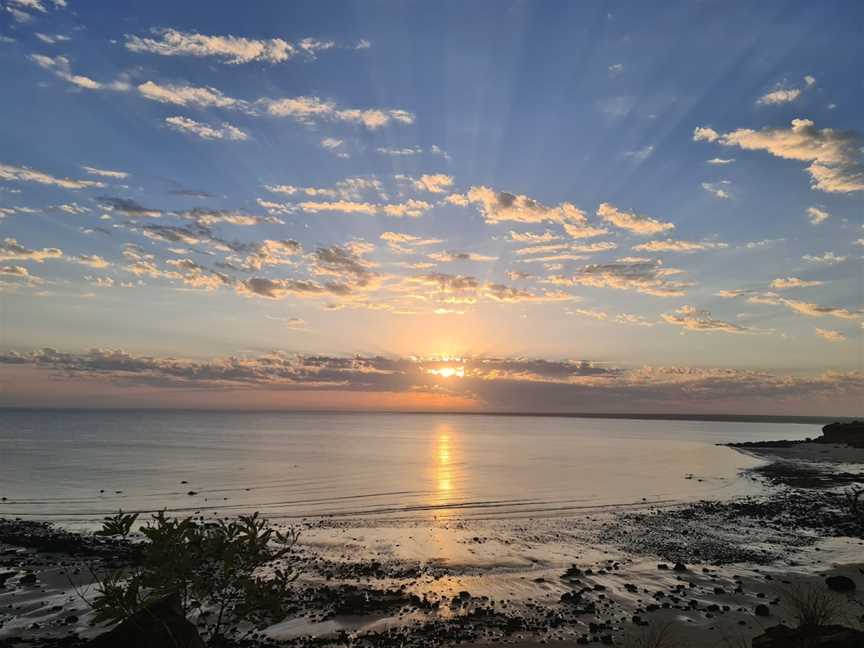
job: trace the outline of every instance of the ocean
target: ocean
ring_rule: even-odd
[[[257,511],[272,520],[328,517],[341,518],[424,519],[459,518],[492,519],[568,516],[588,511],[703,499],[724,499],[758,492],[762,486],[744,472],[761,461],[717,443],[819,436],[817,425],[738,422],[639,420],[444,414],[361,414],[138,411],[6,411],[0,413],[0,516],[50,520],[74,527],[89,527],[116,510],[151,512],[164,508],[173,513],[221,516]]]

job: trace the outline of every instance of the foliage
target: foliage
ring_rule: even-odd
[[[138,513],[126,514],[120,509],[117,514],[103,518],[103,522],[102,529],[96,532],[96,535],[111,536],[120,536],[124,538],[128,536],[131,531],[133,525],[138,517]]]
[[[141,565],[125,574],[114,574],[99,580],[93,605],[99,619],[118,622],[128,618],[149,600],[178,592],[186,616],[206,629],[208,641],[224,636],[227,630],[245,622],[255,627],[284,618],[291,585],[298,575],[293,550],[299,534],[292,528],[282,534],[256,513],[228,521],[206,522],[201,518],[171,518],[163,511],[158,513],[142,528]]]

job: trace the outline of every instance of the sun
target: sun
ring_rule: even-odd
[[[444,378],[451,378],[456,377],[460,378],[464,377],[464,367],[460,366],[458,367],[447,366],[431,369],[426,369],[427,373]]]

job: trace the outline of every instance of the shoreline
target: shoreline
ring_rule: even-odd
[[[0,413],[24,412],[29,413],[90,413],[94,412],[139,413],[190,413],[239,414],[274,414],[297,415],[321,414],[334,415],[405,415],[428,416],[480,416],[503,417],[568,418],[622,420],[638,420],[749,423],[804,424],[821,425],[837,422],[845,423],[854,421],[859,417],[853,416],[838,417],[829,415],[821,416],[808,415],[804,416],[748,414],[739,415],[690,413],[686,414],[660,413],[559,412],[487,411],[463,410],[373,410],[267,409],[236,409],[152,408],[73,408],[65,407],[49,408],[0,406]]]
[[[673,619],[687,647],[722,646],[724,641],[745,641],[793,615],[784,598],[784,587],[821,586],[827,575],[841,575],[858,582],[858,591],[845,600],[852,621],[862,616],[864,526],[844,513],[841,486],[850,483],[846,478],[790,486],[790,473],[844,475],[839,466],[862,465],[845,449],[826,450],[825,444],[795,443],[791,457],[789,448],[751,446],[737,449],[768,461],[751,475],[772,484],[767,495],[719,502],[703,501],[615,513],[592,513],[564,518],[482,521],[458,519],[423,521],[328,519],[308,521],[300,534],[303,560],[294,617],[270,627],[254,642],[240,646],[335,646],[347,632],[358,646],[482,645],[497,640],[520,641],[526,646],[560,642],[607,644]],[[39,523],[0,520],[0,574],[6,574],[0,593],[0,646],[76,646],[102,630],[88,625],[90,613],[64,580],[81,578],[87,561],[117,565],[128,559],[129,543],[113,543]],[[34,641],[26,643],[10,638],[17,633]],[[767,467],[788,466],[772,473]]]

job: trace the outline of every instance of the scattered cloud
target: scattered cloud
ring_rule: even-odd
[[[219,126],[210,126],[182,116],[171,116],[164,119],[167,125],[176,131],[194,135],[202,139],[215,140],[225,140],[244,141],[249,138],[248,134],[232,125],[226,122]]]
[[[733,158],[727,158],[727,159],[715,157],[707,161],[708,164],[717,165],[726,165],[734,163],[736,160]]]
[[[128,178],[129,174],[125,172],[113,170],[108,170],[87,166],[80,167],[89,174],[119,180]]]
[[[733,323],[713,319],[710,312],[704,310],[700,310],[693,306],[685,305],[670,314],[662,314],[662,319],[669,324],[680,326],[689,331],[735,333],[733,334],[750,333],[754,331]]]
[[[5,238],[0,245],[0,261],[30,261],[41,263],[47,259],[52,259],[61,258],[63,254],[62,250],[55,248],[29,249],[18,243],[17,239],[11,238]]]
[[[679,271],[675,268],[664,268],[660,260],[654,261],[618,262],[603,264],[596,264],[584,266],[568,281],[573,284],[602,288],[610,288],[618,290],[630,290],[649,295],[661,297],[685,296],[685,289],[692,284],[685,282],[668,279]]]
[[[770,285],[772,288],[779,289],[799,288],[820,286],[825,283],[821,281],[809,281],[794,277],[787,277],[783,278],[778,278],[773,280]]]
[[[819,225],[830,218],[830,213],[829,213],[823,209],[816,207],[807,207],[807,215],[809,222],[813,225]]]
[[[806,169],[810,175],[813,188],[827,192],[846,193],[864,190],[864,164],[862,160],[862,137],[855,131],[840,131],[828,128],[817,129],[813,121],[805,119],[793,119],[790,128],[766,128],[760,131],[749,129],[739,129],[722,135],[713,129],[700,127],[695,129],[693,139],[715,142],[728,147],[738,147],[745,150],[765,150],[776,157],[811,163]]]
[[[325,41],[308,38],[293,44],[280,38],[264,39],[253,39],[231,36],[213,36],[167,28],[153,30],[154,38],[125,35],[125,49],[138,53],[146,53],[168,56],[212,57],[228,64],[243,64],[253,62],[282,63],[302,54],[311,59],[318,52],[330,49],[336,45],[333,41]]]
[[[828,341],[833,342],[841,342],[847,340],[846,336],[842,333],[838,331],[819,328],[817,327],[815,330],[817,335]]]
[[[631,248],[635,251],[640,251],[661,252],[665,251],[672,252],[688,253],[716,249],[724,249],[729,247],[727,243],[721,242],[697,242],[667,239],[665,240],[652,241],[636,245]]]
[[[57,178],[46,173],[31,168],[0,164],[0,180],[7,181],[11,181],[32,182],[47,185],[57,186],[66,189],[100,188],[105,186],[103,182],[88,180],[75,180],[67,178]]]
[[[635,213],[623,211],[609,203],[603,203],[598,207],[597,214],[602,220],[611,224],[617,227],[638,235],[649,236],[664,232],[674,228],[674,224],[667,222],[663,222],[656,219],[645,216],[636,215]]]
[[[449,190],[452,186],[454,181],[453,177],[442,173],[436,174],[424,174],[418,179],[413,181],[414,186],[419,190],[426,191],[433,193],[443,193]]]
[[[59,78],[79,88],[89,90],[111,90],[124,92],[129,90],[130,86],[126,81],[118,80],[107,84],[95,81],[89,77],[72,73],[69,59],[63,56],[57,56],[53,57],[37,54],[32,54],[29,58],[42,68],[53,73]]]
[[[805,255],[801,258],[806,262],[826,265],[834,265],[845,262],[849,257],[836,255],[834,252],[829,251],[820,256],[812,255]]]
[[[726,188],[732,183],[727,180],[723,180],[716,183],[704,182],[701,185],[703,189],[714,196],[719,199],[729,199],[732,198]]]
[[[803,78],[805,84],[803,88],[779,86],[759,98],[756,103],[759,105],[775,105],[789,103],[793,102],[801,96],[805,89],[813,86],[816,81],[814,77],[808,75]]]

